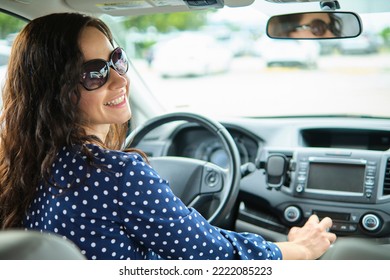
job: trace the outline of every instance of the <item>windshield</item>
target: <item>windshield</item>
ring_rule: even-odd
[[[212,116],[282,117],[287,116],[355,116],[389,118],[390,114],[388,107],[390,97],[390,13],[377,13],[365,14],[358,11],[363,23],[363,32],[359,37],[351,39],[307,40],[281,39],[269,39],[265,33],[267,21],[273,14],[281,14],[277,10],[272,12],[261,10],[255,4],[247,7],[218,9],[210,11],[201,11],[112,18],[106,16],[102,19],[111,25],[118,42],[126,51],[134,68],[131,79],[138,81],[140,76],[146,86],[166,112],[177,111],[191,111]],[[14,27],[7,32],[3,31],[0,47],[0,76],[4,77],[10,46],[17,32]],[[7,18],[3,23],[11,23]],[[13,26],[23,26],[24,22]]]
[[[270,39],[265,34],[266,20],[270,17],[251,7],[218,10],[214,12],[184,13],[167,16],[150,16],[146,20],[154,23],[146,26],[141,17],[126,19],[132,26],[126,36],[127,49],[134,65],[141,74],[151,91],[167,111],[193,111],[207,115],[266,117],[289,116],[338,115],[380,117],[389,117],[390,85],[390,15],[386,13],[372,14],[368,15],[360,14],[364,27],[362,35],[353,39],[320,40],[315,41]],[[192,24],[180,25],[180,18],[193,17]]]

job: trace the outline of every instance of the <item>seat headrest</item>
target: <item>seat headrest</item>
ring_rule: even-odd
[[[0,231],[0,259],[3,260],[85,260],[85,257],[74,243],[67,239],[58,235],[51,233],[44,233],[28,230],[19,229],[21,230],[8,230]]]

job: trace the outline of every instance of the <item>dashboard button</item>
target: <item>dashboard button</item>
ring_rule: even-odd
[[[380,221],[378,217],[376,215],[372,214],[366,214],[362,219],[362,225],[365,229],[369,231],[373,231],[377,230],[380,226]]]
[[[289,222],[297,222],[301,217],[301,212],[298,207],[294,206],[290,206],[286,208],[284,212],[284,218]]]
[[[298,184],[296,187],[296,192],[301,193],[303,190],[303,185],[302,184]]]
[[[332,231],[347,232],[353,232],[357,230],[357,225],[355,224],[346,223],[342,223],[334,222],[331,228]]]

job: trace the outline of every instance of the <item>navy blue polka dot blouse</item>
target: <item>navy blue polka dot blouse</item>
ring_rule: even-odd
[[[260,235],[248,233],[237,233],[212,226],[195,209],[186,207],[181,200],[172,193],[167,181],[159,177],[155,170],[146,163],[139,154],[119,151],[106,150],[94,145],[88,145],[94,156],[92,166],[85,156],[68,148],[62,148],[52,166],[52,180],[58,187],[40,184],[23,222],[24,228],[56,233],[74,242],[88,259],[254,259],[281,259],[282,255],[278,247],[273,243],[265,241]]]

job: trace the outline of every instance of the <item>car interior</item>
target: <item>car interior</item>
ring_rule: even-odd
[[[167,178],[174,193],[190,207],[194,207],[214,225],[235,231],[256,233],[271,241],[285,241],[289,230],[295,226],[302,226],[311,214],[333,218],[332,230],[339,238],[319,260],[390,259],[390,66],[390,1],[372,0],[152,0],[135,1],[89,0],[0,0],[0,79],[5,79],[9,53],[14,37],[27,21],[46,14],[61,12],[75,12],[91,14],[103,19],[114,32],[116,42],[125,49],[131,62],[128,74],[131,81],[130,100],[132,112],[131,128],[125,147],[137,147],[148,155],[150,163],[162,177]],[[0,259],[84,259],[72,243],[58,236],[4,229],[0,234]],[[330,17],[331,23],[318,20],[296,25],[291,16]]]

